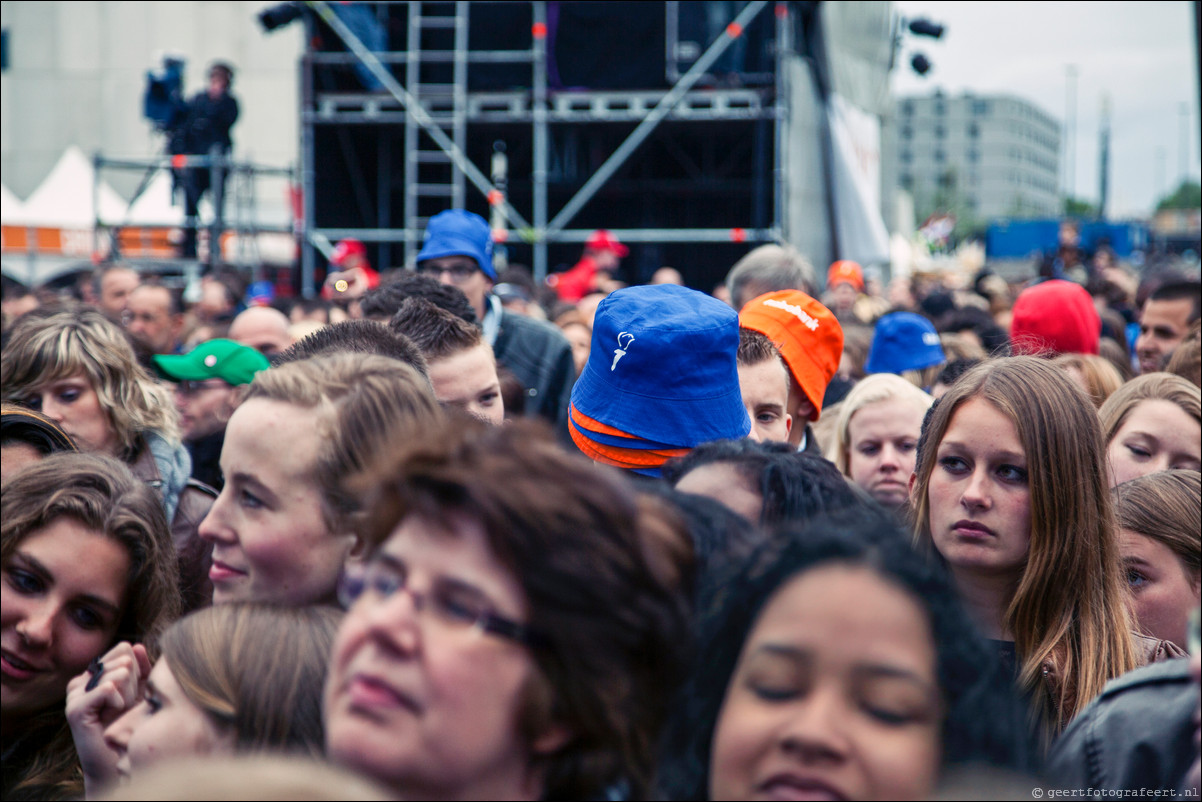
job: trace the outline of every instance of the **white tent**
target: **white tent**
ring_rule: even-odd
[[[128,205],[107,182],[101,181],[94,196],[95,175],[92,163],[77,146],[72,145],[66,149],[50,173],[30,196],[24,206],[27,226],[66,229],[92,229],[96,221],[98,211],[101,222],[108,224],[120,222]]]
[[[0,183],[0,223],[6,226],[25,226],[26,217],[24,203],[6,186]]]

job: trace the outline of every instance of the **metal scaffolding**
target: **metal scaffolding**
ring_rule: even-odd
[[[302,62],[302,173],[305,241],[302,250],[302,294],[314,295],[316,250],[328,257],[334,241],[352,236],[366,242],[403,244],[405,264],[413,264],[429,215],[422,214],[422,200],[436,198],[447,208],[463,208],[470,183],[506,221],[506,229],[495,232],[496,240],[529,243],[533,250],[533,273],[539,282],[546,276],[548,243],[584,242],[593,230],[569,227],[577,214],[663,121],[770,120],[774,125],[773,197],[770,226],[759,228],[663,228],[615,229],[614,234],[629,242],[780,242],[785,240],[784,190],[789,114],[782,60],[793,51],[788,4],[754,0],[745,4],[724,30],[681,75],[673,57],[668,72],[676,81],[667,91],[595,91],[549,92],[547,82],[547,3],[532,1],[530,47],[522,50],[468,50],[469,10],[479,2],[407,2],[408,34],[405,52],[372,52],[326,1],[305,3],[345,44],[350,53],[306,52]],[[405,158],[403,227],[390,227],[390,197],[383,181],[378,189],[376,228],[337,228],[316,226],[315,195],[316,128],[353,125],[404,125]],[[574,123],[638,123],[634,129],[564,206],[552,214],[548,206],[549,125]],[[532,147],[532,201],[528,220],[466,155],[471,126],[484,123],[516,123],[530,126]],[[695,85],[755,18],[774,4],[774,84],[766,89],[695,89]],[[480,64],[530,64],[530,91],[469,92],[468,70]],[[381,84],[382,92],[318,91],[313,73],[328,65],[361,65]],[[422,32],[431,28],[453,31],[451,49],[424,49]],[[451,82],[423,82],[426,67],[451,64]],[[423,180],[421,165],[447,167],[439,181]],[[378,155],[381,173],[392,166],[383,147]],[[404,68],[404,86],[388,68]],[[665,4],[671,20],[676,15],[676,3]],[[419,147],[427,139],[434,147]]]

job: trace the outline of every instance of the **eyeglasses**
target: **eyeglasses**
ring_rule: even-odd
[[[453,283],[461,283],[480,271],[478,267],[460,263],[444,267],[438,266],[429,262],[417,265],[417,272],[422,275],[440,279],[443,274],[447,274]]]
[[[476,596],[476,591],[450,583],[437,584],[430,592],[418,593],[408,587],[406,575],[374,560],[365,567],[349,568],[340,579],[337,591],[339,601],[346,610],[366,594],[381,600],[390,598],[399,591],[408,592],[418,613],[427,612],[434,621],[445,628],[455,630],[478,630],[531,647],[546,645],[545,637],[521,624],[491,611],[486,601]]]
[[[196,381],[186,380],[178,382],[175,388],[176,392],[183,396],[188,397],[194,396],[207,389],[213,389],[226,388],[231,385],[219,379],[209,379],[211,380]]]

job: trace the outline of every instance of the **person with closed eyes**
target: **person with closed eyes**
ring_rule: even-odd
[[[3,799],[78,799],[84,791],[81,763],[72,743],[63,708],[69,681],[122,640],[145,655],[156,654],[158,637],[178,614],[179,604],[174,551],[161,505],[153,492],[116,459],[92,454],[63,453],[50,455],[6,480],[0,502],[0,537],[2,561],[0,588],[0,710],[3,726]],[[105,669],[115,676],[129,669],[127,661],[114,657]]]
[[[1112,487],[1140,476],[1169,469],[1202,470],[1202,391],[1184,378],[1168,373],[1158,372],[1143,375],[1129,381],[1112,394],[1098,411],[1107,445],[1107,457]]]
[[[728,567],[722,591],[699,612],[700,645],[689,680],[677,695],[677,708],[663,739],[661,798],[732,800],[773,799],[930,799],[942,783],[971,765],[986,763],[1001,771],[1027,772],[1034,764],[1021,705],[986,643],[976,632],[944,570],[913,551],[905,535],[882,514],[861,508],[778,530],[749,556]]]

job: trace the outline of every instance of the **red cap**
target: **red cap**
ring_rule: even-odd
[[[607,251],[611,252],[620,258],[626,257],[629,253],[629,249],[615,238],[608,230],[600,229],[594,232],[585,243],[585,248],[598,251]]]
[[[856,262],[848,260],[839,260],[831,264],[828,273],[827,287],[833,287],[840,283],[850,283],[859,293],[864,290],[865,285],[861,266]]]
[[[1100,316],[1088,291],[1077,283],[1061,280],[1049,280],[1023,290],[1016,299],[1012,312],[1011,335],[1013,353],[1019,354],[1066,353],[1098,354],[1101,328]]]
[[[365,245],[360,240],[347,238],[341,241],[337,244],[333,251],[330,259],[330,263],[336,266],[341,267],[346,260],[352,256],[357,256],[365,258],[367,254]]]

